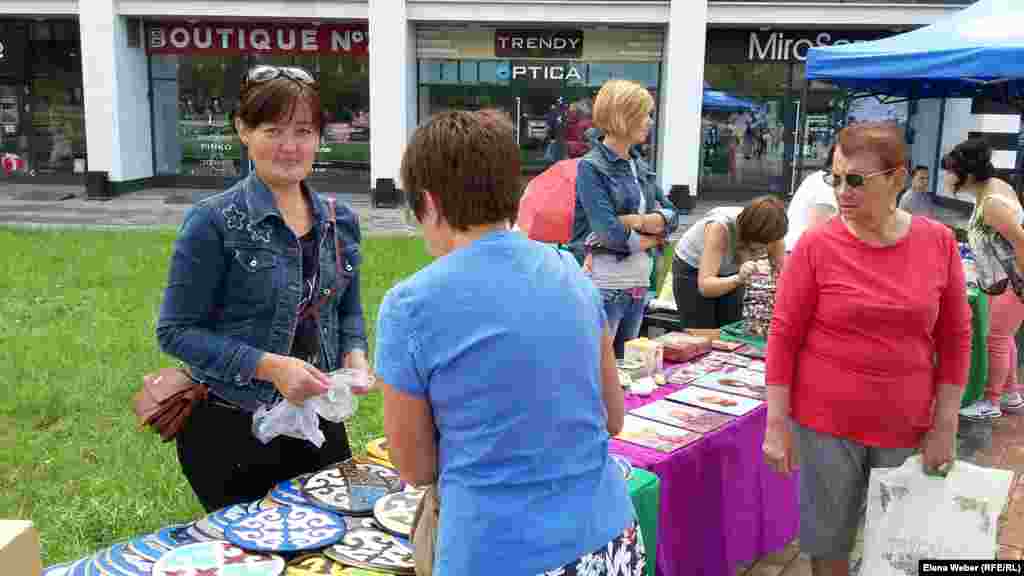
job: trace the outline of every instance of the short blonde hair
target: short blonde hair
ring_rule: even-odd
[[[601,88],[593,104],[592,120],[594,125],[609,134],[620,136],[628,134],[637,123],[645,116],[649,115],[654,107],[654,99],[646,88],[636,82],[624,80],[608,80]]]

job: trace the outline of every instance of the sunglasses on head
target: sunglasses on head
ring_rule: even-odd
[[[245,79],[246,83],[260,83],[270,81],[283,76],[284,77],[305,85],[315,85],[316,81],[310,73],[298,67],[286,67],[267,65],[261,65],[253,68],[248,72]]]
[[[825,183],[834,188],[839,187],[844,181],[849,188],[857,188],[863,186],[869,178],[893,172],[900,169],[897,167],[864,175],[853,173],[849,173],[845,175],[838,175],[827,171],[823,176]]]

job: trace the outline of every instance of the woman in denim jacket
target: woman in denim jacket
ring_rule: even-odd
[[[360,232],[356,215],[347,206],[337,206],[336,222],[331,222],[329,204],[305,184],[318,148],[322,124],[319,90],[313,77],[303,69],[259,66],[250,70],[243,82],[235,126],[254,163],[255,172],[225,192],[200,202],[188,212],[174,247],[156,335],[162,350],[187,364],[194,379],[209,386],[210,398],[196,407],[177,439],[178,460],[197,497],[207,511],[263,497],[275,484],[352,456],[344,425],[321,421],[320,426],[327,440],[319,450],[306,441],[281,436],[264,445],[250,433],[255,409],[284,400],[297,404],[326,391],[330,383],[325,373],[341,367],[367,369],[365,330],[358,278]],[[343,253],[336,261],[336,234]]]
[[[625,342],[638,336],[646,304],[654,258],[654,249],[663,246],[667,238],[678,227],[678,217],[675,209],[656,182],[654,173],[635,151],[635,146],[646,142],[650,131],[654,101],[648,90],[635,82],[613,79],[603,85],[594,102],[593,125],[605,133],[603,140],[594,140],[593,147],[579,163],[576,184],[576,204],[571,249],[601,292],[617,358],[623,356]]]

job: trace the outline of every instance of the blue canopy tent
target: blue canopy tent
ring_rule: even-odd
[[[974,4],[931,25],[906,33],[875,41],[810,48],[806,62],[807,80],[821,80],[861,94],[912,99],[937,98],[969,98],[984,96],[1014,105],[1020,110],[1024,122],[1024,0],[979,0]],[[1017,153],[1016,186],[1019,192],[1024,182],[1024,149]]]
[[[853,91],[911,98],[970,97],[986,95],[1007,100],[1024,95],[1024,0],[980,0],[974,4],[929,26],[880,40],[811,48],[806,61],[807,80],[822,80]]]
[[[759,107],[756,103],[739,97],[734,96],[722,91],[715,90],[705,87],[703,93],[702,107],[706,109],[720,111],[740,111],[755,110]]]

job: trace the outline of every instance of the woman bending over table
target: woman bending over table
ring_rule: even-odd
[[[327,441],[319,450],[307,441],[280,436],[263,445],[251,432],[253,414],[259,407],[285,400],[298,404],[327,390],[329,382],[324,373],[342,367],[367,369],[366,342],[358,276],[360,231],[356,216],[347,206],[337,205],[336,224],[331,221],[328,203],[306,184],[316,154],[323,122],[317,83],[307,71],[291,67],[258,66],[249,71],[241,87],[241,103],[234,124],[256,167],[253,174],[223,193],[200,202],[188,212],[175,244],[157,329],[160,349],[188,364],[192,377],[210,387],[209,399],[197,405],[176,440],[179,462],[198,499],[207,511],[262,498],[276,484],[351,457],[345,425],[319,421]],[[336,234],[344,251],[336,261]]]
[[[742,312],[742,289],[756,271],[755,258],[767,253],[775,273],[781,270],[785,253],[784,239],[788,228],[786,208],[782,201],[772,196],[764,196],[755,199],[745,207],[721,207],[712,209],[685,232],[676,245],[672,266],[673,282],[673,293],[682,325],[686,328],[715,329],[740,320]]]
[[[1024,211],[1014,190],[1004,181],[993,176],[994,168],[991,162],[992,148],[982,139],[970,139],[956,146],[943,160],[946,178],[946,188],[958,193],[964,191],[976,197],[975,208],[968,225],[968,236],[973,252],[978,253],[989,249],[985,240],[1000,237],[1008,241],[1015,253],[1018,273],[1024,269]],[[1015,412],[1024,410],[1024,400],[1021,396],[1017,379],[1017,350],[1014,336],[1024,320],[1024,304],[1018,291],[1021,287],[1008,284],[1003,293],[993,296],[990,302],[990,331],[988,337],[989,371],[985,397],[960,411],[960,415],[967,419],[977,421],[990,421],[1002,416],[1002,411]]]
[[[832,175],[840,216],[804,234],[788,258],[780,282],[767,346],[768,421],[763,449],[768,463],[783,474],[800,465],[800,545],[811,558],[814,576],[848,574],[848,563],[863,512],[870,468],[899,466],[917,449],[922,449],[925,466],[935,468],[953,460],[958,407],[970,364],[970,315],[959,251],[952,231],[940,223],[896,209],[896,199],[906,179],[906,148],[902,132],[892,124],[860,124],[844,129],[839,136]]]
[[[609,438],[622,428],[625,408],[600,291],[583,275],[573,256],[534,242],[508,228],[517,211],[520,169],[512,124],[496,113],[458,111],[436,114],[416,131],[404,155],[401,177],[429,251],[437,260],[388,291],[379,311],[375,367],[384,397],[384,423],[391,459],[405,481],[418,486],[437,483],[441,510],[433,575],[511,575],[596,573],[623,576],[642,573],[646,558],[625,480],[608,453]]]

